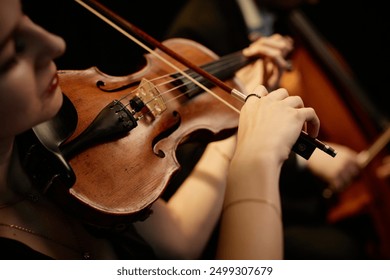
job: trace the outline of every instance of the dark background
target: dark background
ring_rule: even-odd
[[[50,31],[63,37],[67,43],[66,54],[57,60],[58,68],[63,70],[74,69],[84,69],[95,65],[102,71],[112,75],[127,75],[142,66],[143,60],[142,55],[144,51],[134,43],[74,1],[70,0],[58,0],[54,1],[44,0],[25,0],[24,5],[25,12],[36,22],[40,24]],[[164,1],[132,0],[106,0],[101,2],[145,31],[160,40],[167,26],[174,15],[185,1],[172,0],[166,5]]]
[[[384,6],[385,1],[375,0],[368,1],[360,0],[351,1],[341,0],[322,0],[319,4],[312,6],[305,6],[301,8],[317,29],[339,52],[351,68],[356,79],[379,110],[385,115],[389,115],[387,96],[389,91],[387,83],[389,72],[386,67],[390,64],[388,43],[389,37],[389,17]],[[83,69],[96,66],[105,73],[112,75],[124,75],[131,74],[144,65],[143,55],[144,51],[134,43],[72,0],[23,0],[26,13],[36,22],[42,25],[49,30],[64,37],[67,43],[67,50],[64,56],[57,60],[58,69]],[[186,1],[182,0],[156,1],[144,0],[101,0],[110,8],[159,40],[163,39],[169,25]]]

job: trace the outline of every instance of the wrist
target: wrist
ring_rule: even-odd
[[[230,164],[227,180],[227,190],[225,198],[225,204],[229,204],[233,201],[245,199],[263,199],[271,202],[278,205],[279,197],[279,180],[282,163],[275,159],[275,156],[261,155],[255,158],[257,160],[248,160],[248,157],[238,157],[235,155]]]

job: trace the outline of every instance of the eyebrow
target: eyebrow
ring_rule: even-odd
[[[3,50],[7,44],[11,39],[14,35],[18,26],[18,22],[16,19],[12,24],[11,29],[10,29],[8,34],[4,37],[2,41],[0,41],[0,52],[3,51]],[[19,12],[16,12],[15,17],[20,17],[20,15],[24,15],[24,14],[20,5],[20,2],[18,2],[17,6],[19,6]]]

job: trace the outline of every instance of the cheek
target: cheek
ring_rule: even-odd
[[[48,64],[46,68],[42,68],[38,73],[28,59],[18,61],[17,65],[4,75],[0,76],[0,122],[2,129],[0,132],[0,137],[9,137],[20,133],[36,125],[53,117],[58,111],[62,103],[62,94],[59,87],[53,92],[47,92],[49,84],[55,70],[54,64]]]
[[[32,122],[35,114],[34,113],[33,106],[37,102],[34,98],[33,91],[24,83],[18,83],[8,84],[7,88],[0,88],[1,96],[1,107],[0,111],[2,127],[5,127],[1,133],[2,136],[12,136],[21,132],[28,128],[29,123]]]
[[[13,83],[9,83],[5,86],[0,86],[0,103],[0,121],[2,129],[0,132],[0,137],[10,137],[29,129],[33,126],[54,116],[59,109],[62,103],[62,95],[59,87],[54,95],[42,97],[43,96],[36,91],[36,86],[33,79],[29,79],[26,77],[21,83],[18,78],[18,82]]]

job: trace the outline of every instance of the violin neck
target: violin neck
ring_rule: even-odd
[[[236,52],[222,57],[218,60],[202,65],[201,68],[219,79],[224,81],[233,78],[235,74],[238,70],[251,63],[256,59],[254,58],[249,58],[244,56],[241,51]],[[171,76],[176,79],[174,81],[175,85],[181,85],[181,91],[186,93],[186,95],[190,98],[204,91],[201,88],[179,73],[176,73]],[[189,75],[208,88],[214,87],[214,84],[206,78],[196,73],[195,71],[189,69],[184,72]]]

